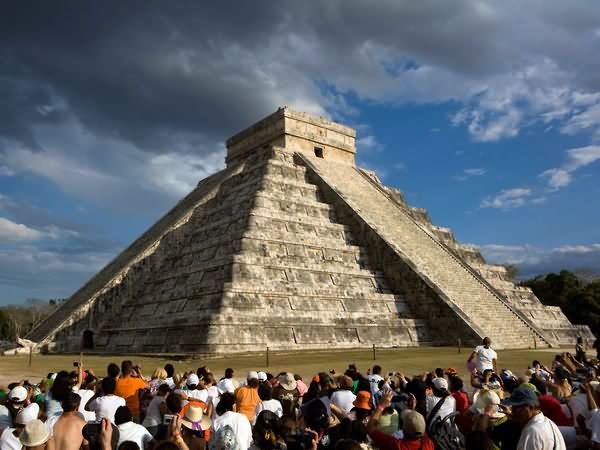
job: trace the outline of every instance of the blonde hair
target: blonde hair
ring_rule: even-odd
[[[154,379],[164,380],[167,378],[167,374],[166,369],[158,367],[160,368],[156,368],[152,374],[151,378]]]

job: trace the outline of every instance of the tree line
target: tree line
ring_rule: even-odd
[[[600,336],[600,279],[589,281],[569,271],[563,270],[559,274],[553,273],[538,276],[520,283],[521,285],[530,287],[544,305],[559,306],[570,321],[575,324],[588,325],[596,336]]]
[[[23,305],[11,305],[0,307],[0,340],[4,340],[15,341],[17,337],[23,337],[49,315],[65,301],[65,299],[52,299],[48,300],[32,299],[27,299]]]

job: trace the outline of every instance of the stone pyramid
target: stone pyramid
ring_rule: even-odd
[[[457,244],[450,230],[432,225],[425,211],[408,206],[399,191],[385,187],[374,174],[355,166],[355,130],[323,119],[283,108],[229,139],[225,169],[205,179],[158,222],[89,281],[27,337],[49,352],[93,351],[111,353],[226,353],[265,350],[352,348],[375,344],[380,347],[437,345],[474,344],[489,335],[497,348],[522,348],[572,343],[575,337],[589,334],[589,328],[573,326],[558,308],[543,306],[529,289],[514,285],[502,267],[487,265],[476,249]]]

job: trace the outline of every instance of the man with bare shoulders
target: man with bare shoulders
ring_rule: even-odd
[[[78,409],[80,404],[81,398],[77,393],[70,392],[62,403],[63,413],[54,425],[53,429],[54,439],[56,444],[56,448],[62,450],[70,450],[89,449],[88,442],[83,438],[82,429],[86,425],[86,421],[81,418],[78,413]]]

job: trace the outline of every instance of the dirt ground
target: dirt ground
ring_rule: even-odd
[[[372,348],[344,351],[320,351],[270,352],[268,366],[266,359],[266,352],[244,355],[204,358],[189,358],[175,361],[166,357],[130,356],[117,355],[111,356],[83,355],[83,368],[92,368],[98,376],[106,375],[106,367],[111,362],[119,363],[125,359],[130,359],[142,367],[144,375],[149,376],[154,368],[163,366],[170,361],[179,373],[206,365],[217,377],[221,377],[226,367],[235,369],[235,378],[242,379],[248,370],[261,370],[275,374],[285,370],[299,374],[305,379],[310,379],[316,372],[333,370],[342,374],[349,363],[355,363],[363,373],[375,364],[381,365],[384,373],[400,371],[408,376],[433,370],[437,367],[455,367],[462,376],[467,377],[465,363],[471,350],[463,348],[460,354],[457,348],[427,347],[421,348],[377,349],[374,361]],[[73,370],[73,363],[79,359],[79,355],[33,355],[30,367],[29,356],[0,356],[0,386],[16,381],[27,379],[33,382],[38,382],[50,372],[61,370]],[[498,367],[510,369],[517,375],[522,374],[532,360],[537,359],[549,366],[555,354],[574,349],[545,349],[543,350],[498,350]]]

